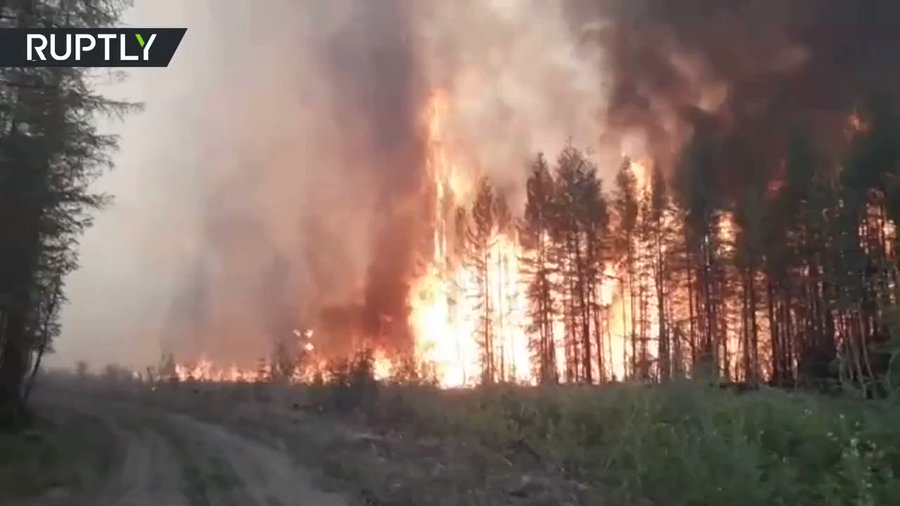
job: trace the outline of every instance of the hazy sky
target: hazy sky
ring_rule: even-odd
[[[420,167],[408,167],[395,146],[413,143],[427,94],[440,87],[453,103],[446,125],[467,165],[490,172],[500,185],[521,188],[527,160],[541,149],[555,154],[570,137],[581,147],[590,147],[602,99],[596,65],[575,62],[576,44],[555,2],[524,0],[473,0],[422,2],[398,0],[271,0],[263,5],[245,0],[137,0],[125,20],[131,26],[183,26],[189,29],[168,69],[131,69],[127,81],[108,88],[109,96],[143,102],[145,111],[106,127],[122,135],[115,170],[98,181],[97,189],[115,195],[115,204],[101,212],[81,243],[81,269],[68,278],[69,303],[51,364],[66,366],[85,359],[95,367],[114,362],[137,368],[154,363],[164,346],[189,353],[247,350],[253,361],[270,346],[262,335],[316,303],[357,302],[385,224],[410,211],[408,194],[388,187],[414,183]],[[408,54],[410,33],[416,35],[415,55]]]
[[[201,2],[186,2],[182,0],[139,0],[126,17],[126,24],[134,26],[189,26],[189,31],[169,69],[130,69],[128,80],[109,86],[109,96],[145,103],[145,111],[104,127],[121,135],[121,149],[116,157],[116,168],[97,182],[96,189],[115,195],[115,203],[97,215],[95,225],[83,238],[81,249],[81,269],[70,277],[68,283],[69,304],[63,314],[64,331],[55,344],[57,352],[51,359],[51,364],[70,365],[82,359],[98,366],[118,361],[136,367],[146,363],[147,358],[159,356],[159,326],[168,314],[174,283],[176,259],[187,254],[195,245],[190,235],[178,232],[190,228],[191,215],[178,213],[179,207],[162,205],[168,200],[174,203],[190,202],[191,189],[197,186],[199,175],[185,158],[196,153],[184,145],[194,140],[182,135],[204,112],[193,105],[198,91],[209,85],[208,46],[202,34],[209,25]]]
[[[864,88],[896,90],[897,75],[884,79],[900,43],[873,6],[853,24],[834,23],[834,19],[855,19],[855,4],[841,0],[812,0],[784,3],[779,10],[756,2],[723,2],[711,11],[707,1],[609,0],[136,0],[125,21],[132,26],[183,26],[189,29],[169,68],[132,70],[127,81],[105,89],[111,97],[143,102],[147,110],[105,127],[122,135],[115,170],[98,181],[97,189],[115,195],[115,204],[98,214],[81,247],[82,268],[69,278],[67,307],[53,365],[88,360],[97,367],[112,362],[138,368],[154,363],[164,348],[184,357],[205,354],[220,360],[255,360],[271,349],[272,340],[335,306],[367,307],[383,294],[387,308],[396,307],[397,279],[408,275],[417,258],[404,254],[423,242],[421,202],[428,101],[439,90],[448,102],[442,138],[450,163],[467,173],[482,172],[511,198],[514,213],[520,208],[528,163],[539,150],[552,160],[567,141],[591,152],[608,180],[624,156],[650,156],[670,171],[700,116],[757,146],[782,136],[769,127],[830,110],[833,126],[842,128],[843,111]],[[871,3],[881,9],[896,8],[890,0]],[[727,162],[722,166],[740,172],[743,166]]]

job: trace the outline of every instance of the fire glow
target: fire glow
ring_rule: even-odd
[[[538,383],[530,346],[527,286],[528,277],[523,264],[530,254],[521,247],[514,218],[505,228],[496,223],[490,232],[483,254],[475,260],[467,249],[470,229],[468,210],[472,209],[480,174],[460,164],[444,134],[443,121],[449,104],[443,94],[434,93],[427,109],[428,140],[427,175],[423,198],[430,199],[431,241],[427,257],[420,260],[420,273],[412,280],[407,296],[409,311],[408,325],[413,338],[411,354],[402,358],[377,347],[371,350],[371,372],[378,381],[392,380],[397,372],[406,372],[410,355],[419,372],[442,388],[469,387],[490,381],[530,385]],[[659,290],[653,274],[666,248],[649,237],[629,239],[633,265],[630,272],[625,257],[608,259],[595,295],[606,321],[594,323],[605,333],[605,349],[592,349],[594,381],[600,382],[631,377],[650,380],[661,350],[654,336],[661,334],[660,318],[684,318],[690,310],[684,291],[689,293],[691,280],[670,286],[666,303],[650,301]],[[257,368],[221,367],[203,358],[192,365],[177,364],[174,376],[183,381],[240,382],[264,382],[274,377],[273,364],[262,360]],[[302,364],[285,379],[300,384],[330,375],[333,365],[313,341],[313,330],[293,331]],[[723,212],[716,217],[715,242],[720,254],[733,256],[738,229],[733,212]],[[725,367],[736,367],[743,341],[740,328],[730,326],[725,329],[720,358]],[[650,162],[631,162],[628,168],[636,190],[647,197],[653,186]],[[552,323],[558,374],[566,369],[566,323],[559,318]],[[868,224],[876,224],[881,235],[893,241],[897,233],[893,222],[879,215],[877,206],[870,206]],[[727,299],[721,309],[734,320],[746,309]],[[669,212],[660,217],[664,227],[676,230],[681,226]],[[687,367],[684,357],[673,361],[673,367]],[[554,285],[562,284],[558,273],[552,274]],[[771,374],[763,368],[758,374]]]
[[[522,263],[527,254],[520,245],[514,217],[506,228],[492,230],[481,262],[484,268],[482,274],[466,252],[467,222],[459,218],[472,208],[480,173],[458,162],[445,135],[444,124],[450,103],[444,93],[436,92],[431,95],[425,114],[428,144],[426,188],[422,191],[431,206],[431,247],[427,258],[422,259],[419,275],[411,282],[407,301],[410,310],[408,324],[414,339],[412,355],[420,371],[443,388],[475,386],[488,380],[530,385],[537,382],[532,366],[528,332],[526,277]],[[603,282],[599,288],[599,301],[609,309],[609,372],[623,377],[627,352],[624,342],[629,308],[617,294],[621,283],[612,263],[606,265]],[[222,369],[204,358],[192,365],[178,364],[175,376],[183,381],[263,382],[272,376],[272,365],[264,361],[255,369],[242,369],[233,365]],[[303,364],[289,379],[294,382],[308,382],[316,375],[328,376],[329,361],[319,356],[310,331],[293,330],[294,335],[304,355]],[[372,352],[374,377],[380,380],[390,379],[400,368],[400,358],[388,356],[384,350],[376,348]],[[633,169],[642,189],[650,185],[644,165],[634,164]],[[562,342],[556,344],[558,367],[562,371],[565,355]],[[556,321],[553,330],[558,336],[564,334],[564,322]],[[485,378],[485,361],[492,363],[490,378]],[[485,292],[489,303],[478,299],[479,292]]]
[[[415,338],[415,352],[418,360],[432,370],[439,385],[444,387],[469,386],[479,382],[482,369],[482,346],[476,338],[479,325],[490,326],[486,331],[493,339],[488,351],[498,357],[500,366],[499,377],[507,381],[526,383],[532,382],[525,324],[526,297],[519,264],[522,253],[515,236],[506,231],[493,231],[485,261],[487,268],[485,287],[493,302],[486,314],[475,299],[479,286],[478,274],[460,253],[455,241],[461,241],[459,234],[454,234],[456,210],[470,202],[465,202],[465,174],[451,162],[453,153],[448,153],[442,134],[443,118],[447,105],[445,97],[437,92],[432,97],[429,108],[429,144],[428,173],[434,188],[433,256],[427,264],[424,274],[413,283],[409,301],[412,312],[410,322]]]

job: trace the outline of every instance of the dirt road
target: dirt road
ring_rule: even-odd
[[[252,506],[333,506],[349,504],[341,496],[320,490],[314,483],[310,471],[302,466],[284,448],[250,439],[222,426],[180,414],[170,413],[128,402],[92,402],[88,399],[52,399],[57,411],[75,410],[101,424],[108,434],[107,470],[98,470],[93,484],[82,491],[52,490],[32,505],[151,506]]]
[[[392,420],[376,409],[351,413],[328,410],[327,403],[313,410],[309,389],[281,385],[235,384],[169,385],[149,388],[142,384],[107,385],[93,382],[65,384],[58,382],[44,389],[34,404],[44,423],[37,429],[38,447],[56,449],[50,465],[42,464],[48,459],[32,458],[37,468],[5,480],[0,459],[0,506],[417,506],[569,506],[605,503],[593,489],[564,475],[554,461],[518,447],[496,448],[462,435],[430,433],[427,428],[406,425],[402,408]],[[22,482],[16,495],[2,484]],[[382,408],[392,407],[391,398],[385,391]],[[42,456],[35,446],[27,454]],[[11,497],[37,497],[28,502]]]

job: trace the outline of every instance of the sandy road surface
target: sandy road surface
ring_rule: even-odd
[[[78,494],[83,497],[45,497],[37,505],[146,506],[334,506],[348,504],[341,496],[320,490],[313,483],[310,472],[299,465],[286,450],[244,437],[222,426],[178,414],[167,413],[128,402],[104,402],[70,398],[51,400],[58,408],[76,410],[102,423],[109,434],[109,453],[113,456],[108,470],[100,475],[91,491]]]

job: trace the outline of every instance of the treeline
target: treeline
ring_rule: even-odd
[[[60,68],[2,68],[0,72],[0,423],[16,419],[22,414],[28,387],[26,379],[37,371],[42,357],[59,331],[58,316],[65,299],[63,289],[65,275],[77,267],[77,238],[90,223],[90,212],[103,204],[104,196],[91,193],[87,186],[110,162],[109,156],[116,146],[116,138],[98,132],[94,122],[97,114],[122,115],[134,106],[105,99],[94,90],[97,78],[110,79],[110,74],[93,74],[84,69]],[[13,0],[0,3],[0,28],[43,27],[101,27],[113,25],[127,2],[80,0]]]
[[[597,166],[583,153],[569,146],[552,165],[541,155],[534,160],[527,183],[527,202],[521,223],[508,224],[496,209],[501,200],[485,181],[468,220],[466,247],[483,277],[490,274],[485,264],[491,234],[516,234],[524,251],[522,262],[529,304],[527,319],[532,371],[541,383],[594,383],[620,380],[663,381],[681,377],[709,377],[724,381],[829,387],[849,384],[871,394],[883,388],[895,349],[891,336],[897,292],[896,222],[900,208],[897,173],[900,160],[900,122],[893,108],[883,104],[857,112],[848,128],[843,150],[819,147],[813,135],[800,132],[784,142],[785,149],[777,165],[740,181],[724,181],[716,152],[722,149],[722,139],[698,134],[668,171],[624,161],[608,188],[603,186]],[[497,372],[491,325],[483,323],[480,332],[484,381],[504,380]],[[489,293],[478,305],[485,318],[491,314]]]

